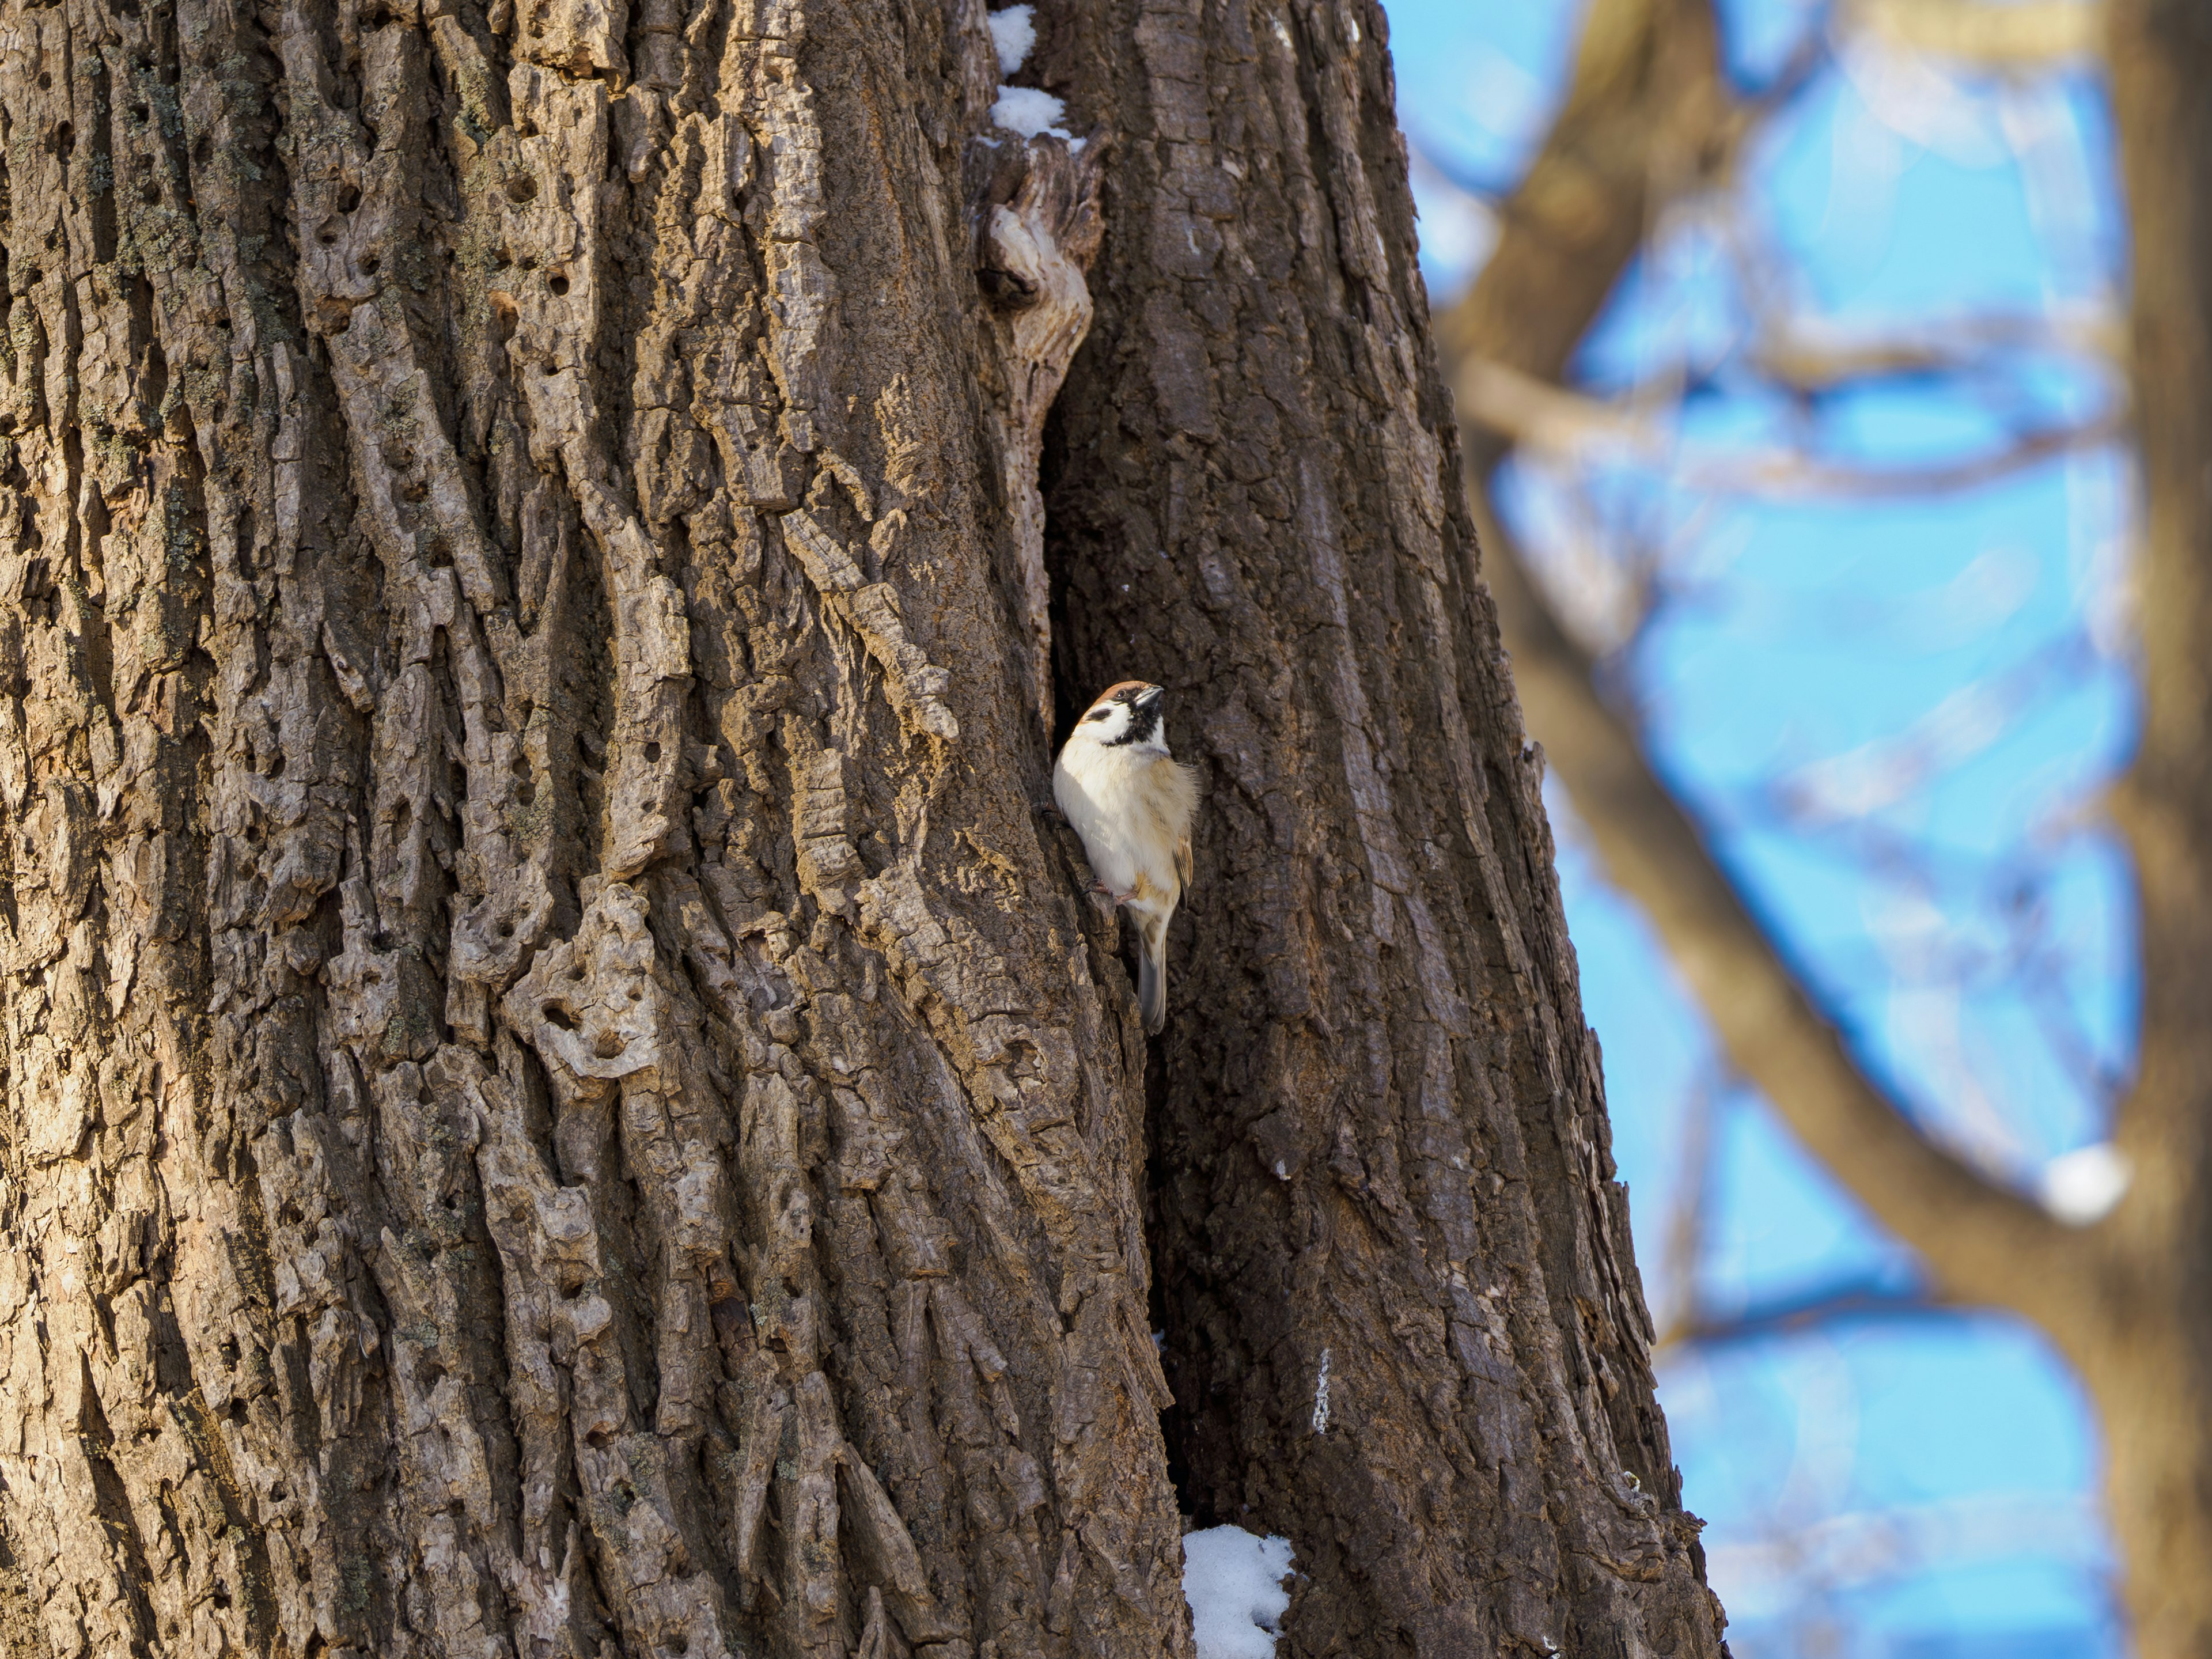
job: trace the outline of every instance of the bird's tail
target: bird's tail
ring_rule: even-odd
[[[1166,1012],[1166,954],[1168,929],[1164,922],[1151,922],[1144,930],[1140,939],[1140,956],[1138,992],[1140,1013],[1147,1033],[1156,1035],[1164,1028]]]

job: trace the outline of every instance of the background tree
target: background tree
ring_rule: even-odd
[[[2108,1510],[2127,1562],[2127,1606],[2144,1655],[2198,1653],[2212,1637],[2212,1591],[2201,1568],[2209,1543],[2201,1231],[2206,1221],[2200,968],[2206,922],[2198,848],[2212,803],[2202,770],[2204,392],[2203,135],[2197,131],[2204,40],[2189,9],[2159,4],[1844,6],[1823,14],[1770,84],[1750,88],[1726,71],[1712,9],[1660,0],[1593,0],[1561,107],[1534,161],[1498,212],[1498,239],[1477,282],[1438,324],[1454,363],[1477,520],[1529,720],[1613,881],[1646,912],[1731,1062],[1871,1213],[1920,1255],[1942,1300],[2008,1308],[2037,1323],[2080,1371],[2106,1425]],[[2101,48],[2121,142],[2132,264],[2132,342],[2120,351],[2141,473],[2142,737],[2130,772],[2110,797],[2140,892],[2143,1002],[2138,1064],[2112,1110],[2108,1144],[2072,1173],[2096,1175],[2099,1194],[2036,1183],[1964,1143],[1870,1066],[1803,970],[1804,944],[1776,933],[1754,890],[1711,854],[1705,830],[1665,783],[1637,696],[1632,653],[1670,592],[1668,561],[1629,544],[1577,567],[1565,551],[1524,558],[1492,504],[1492,480],[1516,443],[1587,466],[1591,452],[1633,453],[1652,467],[1704,460],[1714,490],[1911,497],[1972,487],[2110,438],[2112,417],[2026,423],[1987,453],[1923,470],[1872,468],[1823,453],[1817,418],[1802,441],[1759,453],[1686,456],[1677,447],[1688,403],[1723,370],[1699,362],[1602,397],[1576,386],[1577,356],[1623,276],[1701,203],[1723,217],[1750,138],[1840,51],[1872,41],[2008,73]],[[2025,349],[2099,350],[2094,329],[2065,341],[2049,319],[1943,319],[1914,338],[1820,339],[1777,302],[1726,366],[1811,405],[1843,388],[1906,378],[1965,380]],[[1867,1312],[1863,1286],[1785,1310],[1798,1321]],[[1577,575],[1605,577],[1610,588],[1577,593]],[[1931,763],[1899,743],[1899,767]]]
[[[0,1292],[0,1642],[13,1654],[1014,1655],[1188,1653],[1178,1515],[1287,1533],[1304,1569],[1287,1638],[1296,1653],[1720,1651],[1651,1386],[1644,1313],[1538,798],[1461,496],[1449,404],[1428,344],[1382,20],[1370,4],[1054,2],[1021,24],[976,4],[549,0],[10,0],[0,15],[6,339],[0,470],[6,1126]],[[1171,686],[1171,731],[1208,780],[1195,923],[1177,939],[1172,1033],[1148,1055],[1112,935],[1041,813],[1052,709],[1132,673]]]

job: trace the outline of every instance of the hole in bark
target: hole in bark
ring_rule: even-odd
[[[319,245],[327,246],[335,246],[338,239],[336,231],[325,228],[318,233],[317,239]]]
[[[510,201],[518,204],[526,204],[534,199],[538,192],[538,184],[534,178],[526,174],[518,174],[509,179],[505,185],[505,193]]]
[[[515,931],[514,924],[510,922],[501,922],[496,929],[497,936],[502,939],[513,939]]]
[[[246,1401],[241,1398],[234,1398],[228,1409],[228,1417],[234,1425],[243,1426],[249,1419],[249,1408]]]
[[[569,292],[569,282],[565,273],[556,271],[549,278],[549,288],[556,296],[564,296]]]
[[[161,202],[161,193],[158,185],[150,179],[142,184],[139,193],[139,199],[143,204],[155,205]]]
[[[556,374],[559,372],[557,364],[549,359],[542,365],[541,373],[548,377]]]
[[[547,1005],[541,1011],[542,1016],[547,1023],[564,1030],[574,1031],[576,1028],[574,1019],[562,1009],[556,1005]]]
[[[273,759],[265,775],[272,781],[281,778],[283,775],[286,765],[285,757],[279,752]]]
[[[595,1427],[586,1435],[586,1443],[594,1449],[604,1449],[609,1443],[611,1437],[610,1432],[603,1427]]]
[[[271,1503],[281,1503],[286,1500],[289,1495],[288,1488],[283,1483],[279,1482],[273,1485],[270,1490],[269,1497]]]
[[[147,123],[149,112],[148,105],[143,102],[131,104],[129,113],[131,120],[136,125],[143,126]]]
[[[519,325],[519,310],[510,295],[495,291],[489,297],[497,339],[502,346],[512,339]]]
[[[361,192],[356,186],[348,183],[342,190],[337,203],[337,211],[343,214],[351,214],[357,209],[361,200]]]
[[[224,1364],[226,1370],[234,1369],[240,1356],[239,1345],[234,1336],[224,1339],[218,1347],[218,1353]]]
[[[36,86],[40,90],[49,90],[52,82],[50,72],[42,71],[36,76]]]
[[[573,982],[581,982],[586,977],[586,969],[580,963],[572,963],[566,976]]]
[[[363,276],[374,276],[380,267],[380,258],[374,253],[362,258],[359,263],[359,269]]]
[[[627,1044],[623,1038],[612,1033],[605,1033],[597,1039],[594,1045],[594,1056],[600,1059],[611,1059],[619,1057],[624,1051]]]
[[[433,1360],[426,1360],[418,1364],[415,1379],[418,1388],[427,1392],[434,1389],[436,1385],[447,1374],[444,1366]]]
[[[54,152],[63,162],[67,162],[73,154],[75,140],[73,126],[65,120],[57,127],[54,138]]]
[[[210,1599],[212,1606],[219,1610],[226,1610],[231,1606],[231,1598],[225,1586],[218,1583],[214,1588]]]
[[[688,1654],[689,1646],[688,1638],[680,1634],[673,1638],[669,1644],[669,1650],[672,1655],[682,1656]]]
[[[425,551],[426,561],[432,568],[449,568],[453,562],[451,544],[447,538],[441,534],[435,534],[429,538]]]

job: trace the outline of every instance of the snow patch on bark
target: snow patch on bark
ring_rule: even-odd
[[[1284,1582],[1291,1573],[1293,1556],[1290,1540],[1279,1536],[1261,1536],[1231,1525],[1192,1532],[1184,1538],[1184,1595],[1192,1612],[1197,1659],[1273,1659],[1279,1620],[1287,1609],[1290,1597]]]
[[[993,125],[1026,137],[1046,134],[1063,139],[1071,137],[1065,126],[1066,112],[1064,100],[1036,88],[1001,85],[991,110]]]
[[[1001,76],[1010,77],[1018,72],[1036,43],[1034,6],[1024,3],[1009,7],[988,15],[988,27],[997,54]]]

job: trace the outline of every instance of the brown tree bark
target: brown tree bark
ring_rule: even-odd
[[[2199,8],[2164,0],[2113,0],[2103,21],[2132,234],[2134,428],[2142,456],[2143,737],[2112,805],[2132,850],[2139,887],[2144,994],[2138,1079],[2111,1133],[2135,1172],[2127,1196],[2094,1225],[2071,1226],[1928,1138],[1856,1061],[1778,945],[1645,757],[1632,720],[1601,694],[1593,662],[1553,614],[1488,506],[1488,477],[1510,446],[1497,431],[1469,434],[1468,484],[1528,714],[1613,880],[1645,910],[1735,1066],[1874,1216],[1922,1255],[1945,1298],[2013,1310],[2039,1325],[2076,1368],[2096,1403],[2106,1436],[2106,1504],[2122,1553],[2135,1650],[2145,1659],[2194,1659],[2212,1643],[2212,1291],[2203,1270],[2212,1218],[2212,1041],[2203,967],[2212,935],[2212,776],[2206,762],[2212,713],[2212,512],[2203,475],[2212,441],[2212,44]],[[1718,176],[1754,113],[1722,97],[1711,15],[1703,0],[1596,0],[1565,108],[1502,219],[1505,232],[1490,265],[1437,327],[1468,379],[1492,364],[1553,384],[1663,208]],[[1991,8],[2007,29],[2033,8]]]
[[[1044,0],[1029,82],[1066,97],[1085,143],[991,129],[996,68],[980,1],[371,0],[10,0],[0,15],[6,345],[0,357],[0,738],[7,1091],[0,1267],[0,1642],[10,1655],[1188,1655],[1179,1514],[1287,1531],[1304,1570],[1285,1638],[1291,1653],[1720,1652],[1648,1372],[1649,1334],[1535,787],[1475,559],[1419,280],[1379,13],[1364,3]],[[1080,901],[1080,860],[1043,817],[1047,704],[1141,672],[1173,688],[1172,732],[1212,785],[1168,1039],[1148,1056],[1110,925]]]

